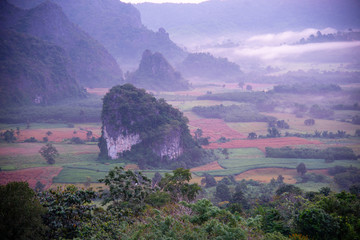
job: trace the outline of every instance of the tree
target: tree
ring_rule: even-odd
[[[311,126],[315,124],[315,120],[313,119],[306,119],[304,122],[305,125],[307,126]]]
[[[215,197],[219,199],[221,201],[230,201],[231,199],[231,194],[229,188],[226,184],[220,183],[216,188]]]
[[[172,175],[168,173],[165,173],[165,177],[161,179],[159,185],[162,191],[165,191],[170,193],[172,198],[175,202],[183,200],[189,201],[193,201],[198,193],[201,189],[201,188],[198,184],[194,183],[195,184],[188,184],[191,179],[191,173],[189,169],[177,168],[179,169],[174,170]]]
[[[255,132],[251,132],[249,133],[247,138],[250,139],[257,139],[257,134]]]
[[[27,182],[11,182],[6,185],[0,186],[0,225],[1,239],[45,239],[43,235],[45,228],[42,222],[41,216],[46,212],[46,209],[42,207],[33,190],[29,186]]]
[[[355,132],[355,136],[358,137],[360,137],[360,129],[357,129]]]
[[[103,194],[104,199],[102,204],[104,205],[109,204],[108,209],[115,212],[120,216],[129,216],[134,214],[137,215],[144,209],[145,205],[145,201],[148,196],[156,190],[151,187],[151,180],[144,175],[140,172],[134,172],[130,170],[125,171],[123,167],[116,167],[110,171],[104,178],[98,181],[103,182],[109,187],[109,191]]]
[[[57,150],[51,143],[48,143],[40,149],[39,152],[43,158],[47,161],[48,164],[54,164],[55,162],[55,158],[60,155],[59,154]]]
[[[198,128],[197,130],[196,128],[195,135],[195,139],[197,139],[201,138],[203,133],[202,129]]]
[[[299,213],[299,215],[296,220],[297,227],[298,227],[301,233],[308,236],[312,239],[335,239],[340,239],[338,234],[340,229],[339,223],[337,222],[335,218],[328,214],[322,209],[314,208],[305,209]]]
[[[160,182],[162,178],[161,174],[158,172],[157,171],[154,175],[154,177],[152,179],[152,187],[157,186]]]
[[[3,137],[6,142],[11,143],[15,142],[16,140],[16,138],[14,134],[14,130],[12,128],[11,130],[7,130],[3,133]]]
[[[52,135],[52,132],[51,131],[47,131],[46,134],[48,136]]]
[[[41,192],[39,196],[41,204],[48,209],[45,215],[43,215],[44,222],[49,228],[47,239],[72,239],[80,237],[78,230],[85,221],[91,218],[91,212],[94,207],[90,204],[96,193],[90,189],[84,190],[85,189],[80,189],[73,185],[69,185],[64,188],[60,187]]]
[[[304,175],[307,171],[307,169],[304,163],[300,163],[297,167],[296,170],[297,168],[297,173],[301,175],[301,176],[305,176]]]
[[[204,177],[201,182],[203,183],[204,181],[205,185],[206,188],[216,186],[217,183],[214,177],[211,175],[207,173],[206,174],[205,172]]]
[[[251,85],[247,85],[246,88],[247,91],[252,91],[252,89],[253,89]]]
[[[281,134],[278,130],[277,128],[273,127],[269,128],[268,129],[268,137],[280,137],[281,135]]]
[[[88,141],[89,140],[90,140],[92,135],[93,135],[92,131],[87,131],[86,136]]]

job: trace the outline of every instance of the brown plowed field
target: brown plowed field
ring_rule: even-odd
[[[228,142],[224,143],[212,143],[208,146],[204,146],[204,148],[212,149],[223,148],[257,148],[263,151],[265,151],[265,147],[269,147],[278,148],[286,146],[304,145],[319,144],[323,144],[319,141],[315,140],[309,140],[301,138],[295,137],[284,137],[280,138],[271,138],[265,139],[243,140],[232,140]]]
[[[204,165],[193,168],[190,169],[191,172],[201,171],[205,171],[218,170],[225,169],[219,165],[217,161],[215,161]]]
[[[62,167],[37,167],[35,168],[31,168],[19,170],[11,171],[1,171],[0,174],[0,184],[3,185],[13,181],[24,181],[28,182],[30,187],[33,188],[35,187],[37,181],[39,181],[43,184],[45,185],[44,189],[48,189],[52,184],[52,179],[59,174],[62,169]]]
[[[239,181],[243,179],[248,180],[253,179],[253,180],[265,183],[269,183],[273,177],[275,180],[281,174],[284,178],[284,182],[289,184],[293,184],[297,183],[295,177],[299,175],[298,174],[296,169],[276,168],[260,168],[258,169],[249,170],[247,171],[242,173],[235,176],[235,180]],[[321,169],[317,170],[309,170],[306,172],[311,173],[320,174],[329,176],[327,170],[328,169]]]
[[[210,137],[210,141],[215,141],[219,139],[220,137],[224,137],[230,139],[240,138],[244,138],[248,137],[238,132],[231,128],[221,119],[197,119],[191,120],[191,118],[189,124],[193,133],[198,128],[200,128],[203,132],[203,137]]]

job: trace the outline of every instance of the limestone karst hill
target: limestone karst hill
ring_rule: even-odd
[[[108,158],[112,159],[123,158],[137,162],[140,167],[151,166],[157,166],[173,167],[184,166],[188,167],[199,165],[204,159],[204,150],[199,147],[191,137],[187,124],[187,120],[180,111],[168,104],[162,99],[158,100],[143,89],[139,89],[130,84],[113,87],[105,96],[103,100],[102,121],[102,134],[99,144],[101,158]]]
[[[136,86],[144,88],[149,90],[162,91],[174,91],[185,90],[189,88],[188,82],[184,79],[182,77],[180,73],[175,71],[174,69],[163,56],[162,54],[157,52],[153,53],[149,50],[145,50],[142,56],[142,59],[137,70],[129,75],[126,79],[126,82],[132,83]]]

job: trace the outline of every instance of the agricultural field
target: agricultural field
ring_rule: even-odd
[[[194,89],[188,91],[174,92],[160,92],[155,94],[156,97],[163,97],[170,104],[182,111],[189,120],[188,126],[192,135],[198,129],[202,129],[202,137],[208,137],[210,144],[202,147],[215,153],[218,160],[191,169],[193,178],[191,182],[200,184],[204,173],[209,173],[218,181],[227,176],[234,176],[237,181],[252,179],[261,182],[269,182],[273,178],[282,175],[285,183],[295,183],[305,189],[312,189],[316,186],[332,186],[331,182],[313,184],[299,183],[296,168],[299,163],[305,163],[308,172],[329,177],[326,169],[336,166],[348,166],[360,167],[359,160],[344,160],[327,163],[322,159],[286,159],[266,158],[264,153],[266,147],[280,148],[285,146],[298,147],[306,147],[323,149],[334,146],[347,146],[354,150],[355,154],[360,155],[360,143],[359,138],[352,137],[339,139],[284,137],[285,132],[294,133],[313,133],[317,131],[344,131],[353,136],[359,127],[348,122],[323,119],[315,119],[315,125],[307,126],[303,123],[307,116],[300,118],[291,113],[275,111],[260,114],[272,116],[289,124],[289,129],[279,129],[283,137],[247,140],[249,133],[254,132],[258,135],[266,136],[268,132],[268,124],[264,122],[226,122],[222,119],[203,118],[191,111],[194,106],[210,106],[223,104],[224,106],[249,104],[235,101],[205,100],[198,100],[196,97],[212,92],[212,94],[239,91],[239,86],[235,83],[217,84],[195,85]],[[85,186],[99,187],[97,180],[104,177],[109,170],[116,166],[121,166],[133,170],[139,170],[137,163],[113,161],[99,162],[98,157],[99,150],[96,141],[91,142],[90,138],[98,139],[101,134],[101,122],[91,123],[56,123],[0,124],[0,131],[14,130],[16,139],[14,143],[0,142],[0,183],[4,184],[12,179],[28,181],[32,187],[38,181],[44,184],[46,188],[73,183],[79,186]],[[44,137],[54,145],[60,154],[54,165],[48,165],[39,153],[40,148],[45,145]],[[254,91],[262,91],[271,89],[274,84],[247,83],[244,85],[251,85]],[[162,169],[140,169],[144,174],[151,179],[157,171],[163,175],[172,170]],[[357,113],[356,111],[335,111],[335,118],[349,119]],[[108,89],[94,89],[87,89],[89,93],[104,96]],[[84,144],[74,144],[69,140],[73,138],[78,138],[85,142]],[[31,138],[35,138],[39,142],[25,142]],[[227,140],[224,142],[219,142],[220,137]],[[227,155],[222,153],[223,149],[227,149]],[[282,100],[286,95],[277,98]],[[294,100],[300,96],[293,96]],[[324,100],[319,98],[314,100]]]

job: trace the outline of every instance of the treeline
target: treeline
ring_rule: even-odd
[[[350,105],[342,104],[335,105],[331,108],[334,110],[347,110],[360,111],[360,107],[358,103],[354,103],[353,105]]]
[[[318,131],[316,130],[313,134],[309,133],[291,133],[287,132],[285,133],[285,137],[291,137],[310,138],[328,138],[332,139],[347,138],[351,137],[351,135],[346,133],[346,131],[340,130],[339,130],[336,132],[322,131]],[[357,136],[357,134],[354,135]]]
[[[91,97],[84,100],[79,100],[69,101],[54,105],[40,106],[26,106],[22,107],[2,108],[0,110],[0,123],[15,123],[38,122],[61,123],[71,123],[94,122],[100,122],[101,111],[102,107],[100,97]]]
[[[302,38],[298,44],[318,43],[325,42],[331,42],[350,41],[359,41],[360,39],[360,32],[350,30],[352,31],[346,32],[339,32],[335,33],[323,34],[319,31],[315,34],[317,35],[311,34],[307,39],[303,38]]]
[[[217,118],[222,119],[227,122],[271,122],[277,119],[271,116],[266,116],[259,113],[255,110],[247,106],[240,106],[236,105],[226,106],[222,105],[206,106],[208,107],[202,106],[197,106],[192,108],[193,112],[205,118]]]
[[[357,157],[352,149],[347,147],[331,147],[324,149],[302,148],[294,148],[288,147],[276,148],[266,147],[265,150],[266,150],[265,155],[269,158],[291,158],[314,159],[324,159],[328,161],[339,160],[357,160]]]
[[[340,86],[335,84],[294,84],[292,85],[278,85],[274,86],[273,91],[276,93],[283,93],[302,94],[315,94],[333,92],[337,92],[342,90]]]

